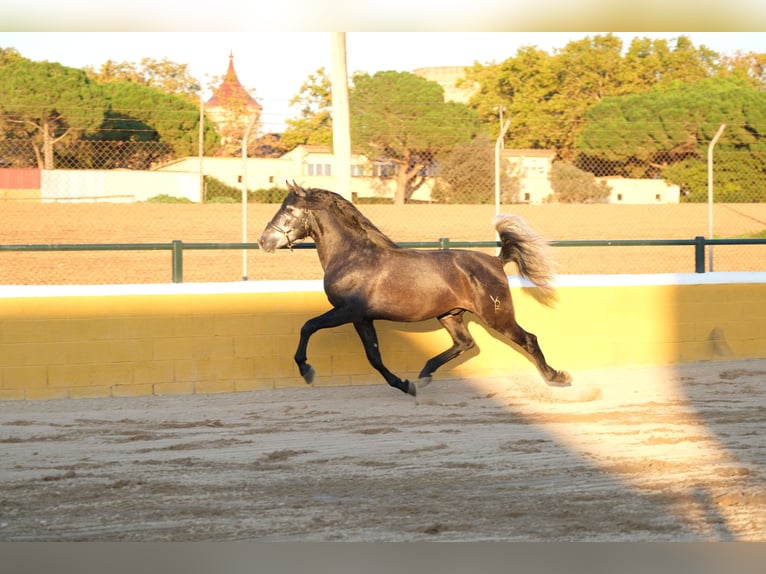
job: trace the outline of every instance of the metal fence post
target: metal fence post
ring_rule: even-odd
[[[695,236],[695,273],[705,273],[705,238],[702,236]]]
[[[183,283],[183,242],[180,240],[172,240],[172,283]]]
[[[450,239],[446,237],[443,237],[439,239],[439,249],[444,250],[449,250],[450,248]]]

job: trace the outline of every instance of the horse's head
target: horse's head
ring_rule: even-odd
[[[290,247],[297,242],[301,241],[310,234],[309,213],[307,206],[307,200],[308,192],[294,182],[291,184],[287,182],[289,192],[278,211],[267,225],[258,239],[258,243],[263,250],[269,253],[286,246]]]

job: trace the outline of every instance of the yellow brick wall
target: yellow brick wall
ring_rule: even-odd
[[[22,293],[0,296],[0,399],[40,399],[229,392],[304,386],[292,359],[302,322],[329,309],[324,294],[310,285],[303,291],[257,293],[253,291],[203,294],[185,291],[139,294],[109,294],[26,296]],[[576,378],[578,370],[618,366],[678,363],[717,359],[766,358],[766,282],[750,283],[670,285],[561,286],[556,308],[541,307],[522,287],[512,288],[520,325],[536,334],[551,366],[570,370]],[[317,372],[316,385],[385,384],[368,363],[352,326],[317,332],[309,346],[309,360]],[[402,377],[415,377],[428,358],[450,346],[450,338],[434,319],[420,324],[377,323],[381,350],[387,366]],[[479,346],[436,372],[436,378],[509,375],[535,371],[530,362],[471,319],[469,326]]]

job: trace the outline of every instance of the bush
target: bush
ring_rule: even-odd
[[[441,175],[431,194],[431,199],[438,203],[462,203],[489,204],[495,202],[495,153],[494,142],[486,135],[480,135],[468,145],[455,147],[440,160]],[[501,202],[510,203],[517,201],[520,189],[520,178],[515,174],[508,173],[508,166],[500,173]]]
[[[549,196],[548,201],[563,203],[602,203],[607,202],[610,194],[610,188],[605,182],[596,180],[594,174],[582,170],[573,165],[559,161],[552,163],[550,178],[553,193]]]
[[[716,152],[714,167],[714,201],[724,203],[745,203],[766,201],[766,171],[761,163],[752,159],[750,154],[722,149]],[[706,158],[688,158],[683,161],[677,162],[663,169],[662,174],[667,181],[677,184],[681,187],[682,195],[681,201],[689,203],[704,203],[708,201],[708,168]]]
[[[240,203],[242,199],[242,192],[241,188],[228,185],[212,176],[205,176],[205,203]],[[289,191],[276,187],[266,189],[248,190],[248,202],[265,203],[281,203]]]
[[[222,196],[217,196],[219,197],[214,197],[208,200],[206,203],[213,204],[234,204],[241,203],[239,199],[236,199],[232,197]]]
[[[386,197],[366,196],[360,197],[355,194],[352,194],[352,203],[357,204],[394,204],[393,197]]]
[[[205,175],[204,177],[205,203],[219,203],[241,201],[242,194],[241,189],[228,185],[214,177]],[[227,197],[228,201],[223,199]]]
[[[181,203],[186,204],[195,203],[189,199],[185,197],[179,197],[173,196],[166,194],[160,194],[150,198],[146,200],[146,203],[154,203],[177,204]]]
[[[288,193],[288,190],[275,187],[265,189],[260,189],[250,192],[249,200],[258,203],[280,203],[284,200]]]

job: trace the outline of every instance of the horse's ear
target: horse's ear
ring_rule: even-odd
[[[291,187],[289,183],[288,185],[291,191],[295,192],[299,197],[305,198],[307,194],[305,189],[298,185],[294,179]]]

